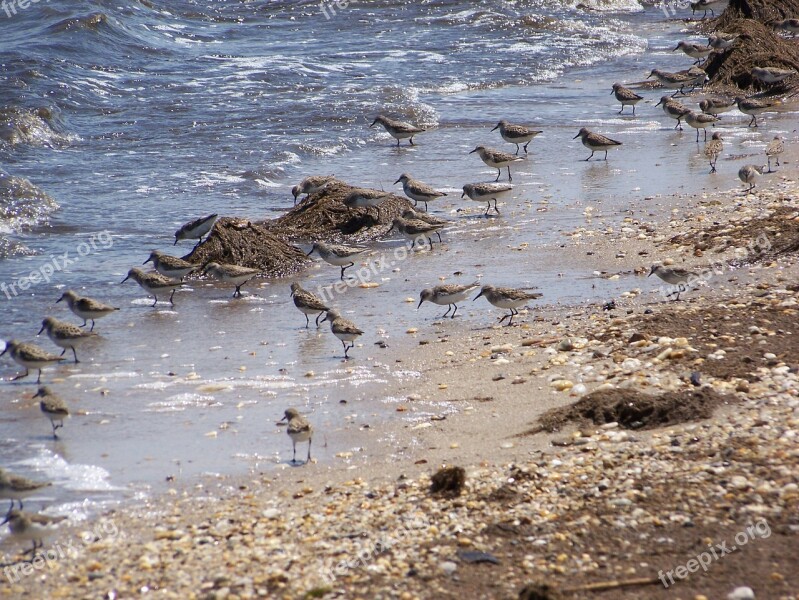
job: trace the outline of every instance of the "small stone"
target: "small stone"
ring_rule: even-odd
[[[451,561],[446,561],[439,565],[440,569],[446,574],[451,576],[457,569],[457,564]]]
[[[727,594],[727,600],[755,600],[755,595],[753,591],[750,587],[743,586],[735,588],[731,593]]]
[[[559,352],[560,351],[565,352],[570,351],[574,349],[574,344],[570,338],[566,338],[560,341],[557,348]]]

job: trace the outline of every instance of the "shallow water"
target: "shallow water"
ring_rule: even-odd
[[[609,91],[613,81],[641,81],[653,66],[675,70],[689,65],[671,51],[683,25],[632,2],[608,3],[593,11],[547,2],[487,3],[442,2],[356,5],[326,21],[317,3],[273,2],[258,5],[177,3],[119,10],[102,6],[109,19],[95,26],[64,20],[101,9],[52,2],[1,23],[10,33],[2,68],[5,106],[49,106],[54,114],[50,129],[31,141],[0,142],[4,169],[46,191],[58,206],[0,230],[12,249],[0,263],[0,281],[10,284],[33,272],[51,272],[49,282],[2,296],[2,337],[32,340],[44,315],[75,320],[56,299],[69,287],[124,309],[97,323],[98,340],[81,353],[82,362],[44,370],[43,380],[68,401],[74,413],[56,442],[33,400],[33,377],[0,386],[0,464],[56,484],[29,506],[79,516],[149,489],[162,489],[168,478],[286,468],[292,455],[285,431],[274,424],[292,404],[309,414],[318,432],[313,452],[322,464],[338,460],[336,453],[353,452],[352,465],[381,450],[360,451],[357,431],[400,418],[383,389],[393,380],[417,377],[394,362],[394,354],[418,343],[405,330],[452,332],[491,325],[500,312],[481,301],[464,303],[457,319],[433,326],[445,308],[426,304],[416,311],[419,290],[441,282],[483,281],[542,290],[544,304],[601,303],[627,289],[656,285],[633,277],[608,282],[558,260],[564,232],[586,224],[616,227],[631,211],[631,201],[651,197],[652,213],[670,210],[668,195],[734,186],[739,165],[754,161],[773,134],[789,132],[796,114],[768,115],[759,131],[746,130],[744,116],[728,113],[721,125],[732,160],[719,160],[719,174],[711,176],[692,129],[679,133],[655,105],[661,93],[647,91],[635,118],[621,114]],[[329,173],[354,184],[401,191],[393,182],[405,171],[449,193],[430,210],[453,221],[434,251],[407,252],[398,237],[377,242],[367,263],[388,265],[368,275],[378,288],[351,287],[331,300],[366,332],[346,364],[327,324],[309,330],[289,299],[288,280],[260,280],[244,287],[245,299],[231,300],[232,288],[192,281],[168,303],[153,308],[134,282],[118,283],[155,248],[187,253],[188,241],[172,249],[172,234],[181,223],[207,212],[269,219],[292,205],[290,186],[309,173]],[[538,126],[545,131],[530,144],[528,160],[513,170],[514,198],[500,205],[501,217],[483,218],[484,205],[459,198],[463,183],[493,179],[496,173],[468,152],[481,143],[512,151],[491,129],[501,117]],[[432,128],[399,149],[384,132],[367,128],[378,109]],[[573,136],[585,125],[624,142],[606,161],[581,162],[589,154]],[[299,277],[306,289],[324,290],[338,280],[338,269],[319,262]],[[20,371],[5,357],[0,360],[0,377],[9,378]],[[430,414],[452,410],[433,402]],[[61,269],[63,252],[73,262]]]

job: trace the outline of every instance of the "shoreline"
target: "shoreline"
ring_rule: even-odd
[[[376,465],[344,458],[340,464],[288,468],[266,474],[187,481],[140,507],[108,512],[98,522],[112,521],[119,535],[96,535],[79,560],[59,560],[5,588],[14,597],[79,597],[115,590],[115,598],[139,594],[144,586],[163,597],[382,597],[417,598],[434,597],[513,598],[525,584],[541,580],[560,590],[600,581],[658,578],[715,545],[746,531],[759,553],[741,551],[708,564],[707,573],[674,581],[681,593],[723,597],[741,584],[754,588],[760,598],[795,598],[799,583],[791,558],[799,549],[799,528],[792,518],[799,503],[795,442],[799,419],[796,372],[799,350],[787,325],[741,324],[723,329],[736,316],[796,323],[798,268],[795,253],[755,256],[752,264],[716,275],[700,291],[686,294],[680,302],[665,302],[634,290],[622,293],[613,312],[594,305],[533,308],[513,327],[488,326],[461,332],[448,318],[390,347],[390,356],[401,368],[421,371],[421,380],[390,383],[386,392],[406,414],[433,400],[451,402],[459,411],[420,422],[359,432],[357,441],[365,446],[389,444],[391,451]],[[775,211],[799,230],[798,183],[782,174],[783,183],[745,198],[726,190],[674,204],[687,221],[631,221],[611,233],[587,227],[564,242],[575,256],[590,247],[592,264],[609,264],[606,278],[670,257],[689,269],[705,263],[727,264],[751,240],[737,235]],[[725,403],[711,418],[647,430],[575,423],[556,433],[526,434],[546,409],[566,406],[592,390],[688,393],[695,388],[725,395]],[[429,477],[443,464],[466,468],[466,491],[456,499],[429,496]],[[646,587],[615,588],[610,598],[671,597],[669,589],[655,582]],[[726,250],[699,249],[692,241],[713,222],[729,224],[713,237]],[[486,305],[488,323],[503,312]],[[742,345],[730,340],[738,334],[752,338]],[[690,382],[694,371],[702,373],[699,387]],[[664,327],[685,335],[664,336]],[[760,344],[773,353],[754,354]],[[756,371],[755,381],[741,374]]]

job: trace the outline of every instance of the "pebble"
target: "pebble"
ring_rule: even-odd
[[[446,574],[450,576],[457,570],[457,564],[451,561],[443,561],[438,567]]]
[[[727,600],[755,600],[755,595],[753,591],[750,587],[742,586],[736,588],[731,592],[727,595]]]

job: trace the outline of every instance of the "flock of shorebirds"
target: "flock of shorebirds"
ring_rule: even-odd
[[[723,150],[722,137],[718,131],[707,141],[707,128],[719,122],[719,115],[735,108],[752,117],[748,127],[757,127],[757,115],[773,109],[778,103],[756,98],[704,98],[695,112],[674,98],[677,94],[704,84],[708,75],[697,65],[713,52],[724,52],[735,44],[736,36],[717,33],[709,37],[707,45],[682,41],[675,47],[697,62],[689,69],[674,73],[653,69],[650,74],[663,88],[676,90],[671,96],[663,96],[657,104],[667,116],[677,121],[675,128],[682,130],[682,121],[697,130],[696,142],[701,128],[705,134],[704,155],[708,158],[712,173]],[[63,301],[83,323],[81,327],[49,316],[43,320],[39,334],[44,332],[63,353],[55,355],[33,344],[9,340],[0,356],[7,354],[26,371],[13,379],[25,378],[31,369],[38,370],[37,384],[44,367],[63,361],[66,350],[72,350],[74,362],[79,362],[77,350],[94,336],[95,321],[120,309],[69,290],[56,301]],[[184,277],[199,272],[236,287],[233,296],[241,296],[241,287],[261,273],[258,269],[212,262],[201,266],[154,249],[144,263],[152,263],[154,271],[131,268],[122,283],[131,278],[154,299],[153,307],[168,292],[171,305],[175,291],[182,286]],[[487,204],[485,216],[493,209],[499,215],[497,202],[513,192],[511,166],[525,159],[519,155],[541,131],[501,119],[494,128],[504,141],[517,146],[514,154],[481,145],[472,150],[487,166],[497,169],[497,178],[493,181],[464,184],[461,197]],[[448,307],[443,317],[455,317],[459,304],[480,288],[474,300],[484,296],[492,305],[510,311],[499,319],[511,325],[520,308],[542,294],[516,288],[473,284],[445,284],[422,290],[417,308],[426,302]],[[52,484],[31,480],[0,469],[0,498],[12,499],[5,521],[16,538],[33,541],[33,553],[62,518],[23,512],[22,499]],[[404,172],[396,181],[417,207],[424,203],[424,213],[411,208],[392,221],[391,228],[410,241],[412,247],[427,240],[432,250],[434,233],[438,238],[447,221],[427,213],[428,203],[448,195]],[[309,315],[316,315],[315,325],[328,320],[331,331],[342,343],[345,360],[363,331],[320,298],[297,283],[291,283],[291,297],[310,325]],[[316,252],[325,262],[340,268],[340,277],[343,281],[346,269],[353,266],[368,248],[329,244],[315,241],[307,255]],[[46,386],[39,387],[34,398],[40,398],[40,411],[50,420],[54,438],[70,413],[67,404]],[[284,415],[296,462],[296,443],[308,442],[307,461],[311,458],[312,425],[294,408],[288,408]],[[343,201],[348,208],[374,208],[380,221],[380,205],[391,196],[388,192],[355,187]],[[380,124],[398,143],[407,139],[412,146],[414,137],[426,130],[380,114],[369,127]],[[185,224],[175,234],[175,244],[184,239],[197,240],[198,246],[214,226],[218,214],[211,214]],[[586,162],[597,152],[603,152],[606,161],[608,151],[623,144],[582,127],[576,136],[591,153]],[[649,273],[676,287],[677,300],[693,273],[686,270],[654,265]],[[332,176],[309,176],[291,189],[296,204],[300,195],[306,194],[305,200],[334,180]],[[769,67],[752,68],[751,76],[767,85],[777,83],[797,74],[792,70]],[[628,105],[635,116],[635,107],[644,97],[618,82],[610,91],[621,104],[620,115]],[[785,147],[778,135],[766,148],[769,173]],[[755,177],[766,168],[748,164],[739,170],[739,178],[753,189]],[[776,27],[794,35],[799,33],[799,19],[786,19]],[[713,1],[701,0],[692,8],[708,10]],[[508,183],[499,183],[503,169],[507,169]],[[91,321],[90,330],[82,329]]]

